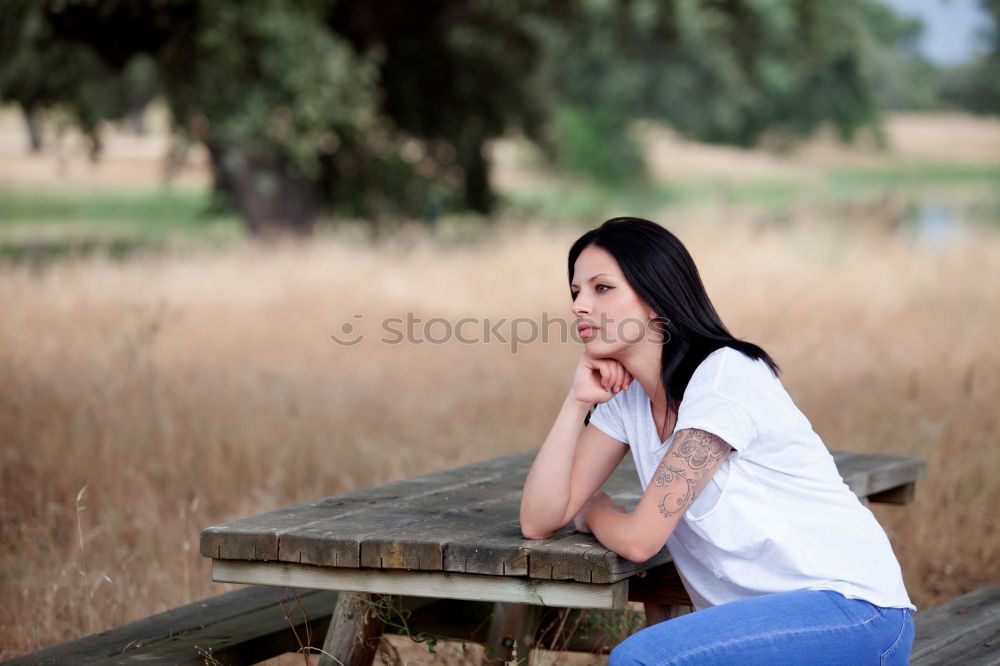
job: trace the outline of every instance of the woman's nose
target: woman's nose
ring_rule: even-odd
[[[591,309],[589,304],[582,295],[578,295],[574,300],[571,309],[574,315],[580,317],[590,313]]]

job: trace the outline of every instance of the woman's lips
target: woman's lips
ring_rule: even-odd
[[[580,325],[578,328],[578,334],[580,338],[584,340],[589,338],[593,335],[594,331],[594,327],[587,325]]]

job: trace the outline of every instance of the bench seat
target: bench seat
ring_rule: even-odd
[[[960,664],[968,666],[1000,665],[1000,585],[981,588],[926,611],[919,612],[914,616],[916,631],[911,657],[911,666],[923,666]]]
[[[36,664],[188,664],[200,666],[206,663],[205,652],[222,664],[249,664],[301,648],[295,632],[305,644],[307,616],[312,647],[321,647],[337,598],[337,592],[251,586],[173,609],[102,632],[57,645],[4,662],[4,666]],[[291,618],[286,618],[278,602],[277,590]]]

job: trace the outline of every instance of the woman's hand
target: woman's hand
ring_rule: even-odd
[[[593,509],[598,506],[606,505],[619,513],[626,513],[625,507],[615,504],[608,494],[603,492],[597,492],[588,501],[574,519],[574,524],[577,531],[584,533],[593,533],[586,521],[588,513]]]
[[[575,400],[588,405],[607,402],[618,392],[628,387],[633,379],[631,375],[618,360],[607,358],[592,358],[585,351],[581,356],[577,366],[571,390],[571,395]]]

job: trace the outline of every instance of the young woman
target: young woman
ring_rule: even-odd
[[[568,264],[572,309],[584,347],[567,397],[527,476],[521,504],[520,521],[525,538],[546,538],[570,522],[624,558],[642,563],[667,545],[697,612],[645,628],[612,651],[610,664],[907,664],[913,637],[912,610],[899,567],[883,529],[842,481],[830,454],[777,379],[777,365],[762,348],[730,336],[710,301],[689,253],[674,235],[649,220],[617,217],[584,234],[570,249]],[[598,490],[630,448],[645,493],[631,514]],[[587,426],[584,418],[596,403]]]

